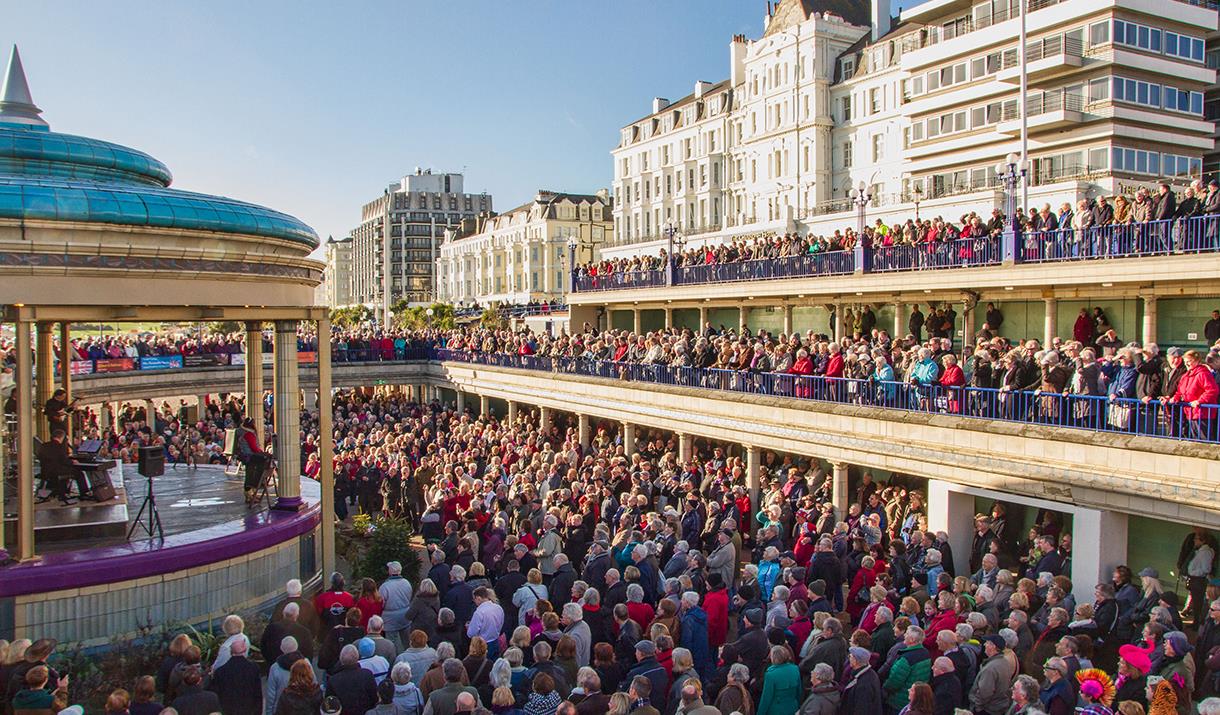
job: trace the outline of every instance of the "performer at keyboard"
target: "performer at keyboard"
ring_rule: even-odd
[[[56,429],[52,431],[51,439],[39,446],[38,457],[44,482],[50,482],[54,494],[64,506],[73,503],[69,498],[69,478],[75,479],[81,498],[90,493],[89,485],[82,470],[73,464],[66,440],[66,432],[62,429]]]
[[[61,388],[55,391],[50,399],[44,404],[44,412],[49,422],[49,430],[53,432],[58,429],[67,433],[68,429],[67,422],[69,414],[74,411],[77,400],[67,401],[67,392]]]

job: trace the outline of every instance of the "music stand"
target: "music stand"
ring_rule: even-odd
[[[147,492],[139,511],[127,534],[129,541],[138,526],[144,530],[150,538],[154,536],[153,529],[157,530],[155,535],[163,541],[164,537],[163,527],[156,504],[153,483],[153,477],[163,475],[164,457],[163,447],[140,447],[139,472],[147,478]],[[146,508],[148,510],[147,525],[142,521]]]

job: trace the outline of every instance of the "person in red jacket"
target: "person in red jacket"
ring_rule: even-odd
[[[728,591],[719,573],[708,573],[706,581],[708,590],[703,599],[702,607],[707,615],[707,634],[709,647],[713,653],[727,641],[729,610],[729,598]]]
[[[235,447],[235,456],[246,466],[244,485],[245,499],[248,505],[254,501],[256,490],[260,484],[267,462],[267,454],[259,443],[253,419],[247,418],[243,420],[241,430],[237,437],[241,444]]]
[[[939,382],[947,399],[948,412],[959,414],[962,394],[961,389],[965,384],[964,373],[958,363],[956,356],[952,354],[945,354],[942,359],[944,366]]]
[[[838,401],[841,395],[846,395],[846,390],[840,383],[844,375],[844,359],[842,353],[842,346],[836,342],[832,342],[829,346],[830,356],[827,362],[825,374],[826,382],[829,387],[829,396],[832,401]]]
[[[1220,398],[1220,389],[1217,384],[1216,376],[1204,362],[1201,353],[1196,350],[1189,350],[1183,355],[1186,371],[1179,381],[1170,403],[1182,403],[1181,415],[1189,436],[1195,439],[1207,440],[1214,437],[1217,410],[1215,406]]]

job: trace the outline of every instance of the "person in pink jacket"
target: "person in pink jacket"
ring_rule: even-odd
[[[1204,362],[1200,351],[1190,350],[1183,355],[1186,368],[1186,372],[1180,379],[1170,403],[1182,403],[1181,416],[1191,438],[1205,440],[1214,438],[1217,410],[1215,406],[1220,398],[1220,389],[1217,384],[1216,376]]]

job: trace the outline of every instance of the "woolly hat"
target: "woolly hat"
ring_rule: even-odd
[[[360,658],[363,659],[368,658],[373,656],[375,652],[375,644],[372,639],[365,637],[358,640],[356,644]]]
[[[1150,671],[1151,667],[1150,657],[1147,652],[1137,646],[1129,645],[1122,645],[1119,649],[1119,657],[1142,675],[1146,675]]]
[[[1170,643],[1176,656],[1183,656],[1193,650],[1192,646],[1190,645],[1186,634],[1180,631],[1172,631],[1165,634],[1164,640]]]

